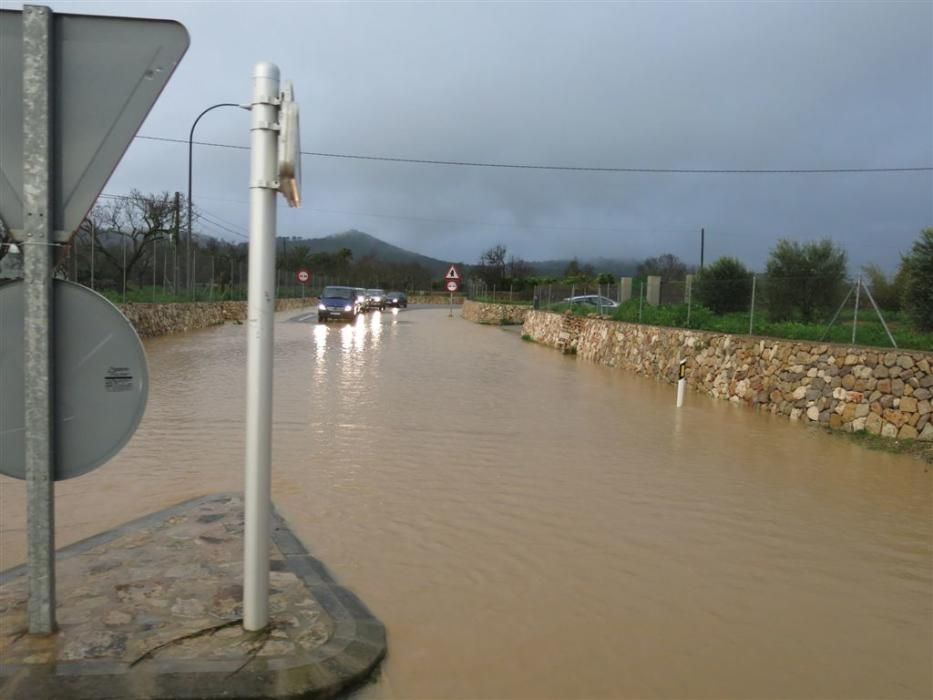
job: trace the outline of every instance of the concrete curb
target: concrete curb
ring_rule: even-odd
[[[99,660],[83,660],[42,664],[0,665],[0,696],[13,699],[54,698],[189,698],[331,698],[345,693],[368,678],[386,654],[386,629],[353,592],[337,583],[324,564],[312,556],[290,529],[280,514],[273,511],[272,539],[285,558],[284,568],[297,576],[333,621],[334,631],[324,644],[300,656],[254,658],[245,666],[237,659],[149,659],[131,668],[130,663]],[[56,557],[64,559],[83,553],[133,531],[140,530],[206,503],[228,502],[240,494],[218,494],[193,499],[138,519],[60,550]],[[20,566],[0,573],[0,586],[26,574],[25,566]]]

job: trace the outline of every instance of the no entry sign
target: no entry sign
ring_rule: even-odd
[[[296,274],[296,277],[299,283],[306,284],[310,279],[310,272],[305,269],[299,269]]]
[[[459,287],[459,281],[451,279],[446,282],[446,290],[452,293],[458,291]]]

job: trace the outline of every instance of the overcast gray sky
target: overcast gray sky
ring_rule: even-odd
[[[55,11],[173,18],[186,25],[192,45],[140,133],[185,139],[196,113],[215,102],[248,101],[252,64],[272,60],[294,84],[301,108],[303,150],[433,159],[635,168],[857,168],[929,166],[933,163],[933,2],[712,3],[470,3],[51,2]],[[699,258],[699,227],[706,227],[706,261],[728,253],[759,269],[778,238],[832,238],[848,249],[852,268],[874,261],[891,270],[924,226],[933,225],[933,173],[815,175],[621,174],[534,171],[388,163],[304,157],[304,208],[279,210],[279,234],[318,236],[356,227],[402,247],[443,259],[475,261],[483,249],[500,242],[525,259],[577,256],[645,257],[670,251],[695,264]],[[201,146],[195,149],[194,201],[209,213],[246,230],[248,153]],[[104,191],[109,193],[186,189],[186,146],[136,140]],[[200,121],[197,139],[247,145],[248,113],[219,109]]]

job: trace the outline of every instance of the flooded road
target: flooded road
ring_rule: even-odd
[[[377,684],[360,691],[359,698],[925,698],[933,696],[933,473],[911,458],[868,451],[849,442],[694,394],[675,412],[673,388],[521,341],[518,334],[448,318],[446,308],[372,314],[354,326],[294,321],[295,311],[278,315],[273,493],[276,505],[310,549],[384,621],[389,633],[389,654]],[[229,326],[147,341],[153,387],[146,416],[134,440],[114,461],[89,475],[57,485],[58,542],[61,546],[198,494],[242,489],[245,328]],[[0,477],[0,564],[4,569],[24,559],[23,483]]]

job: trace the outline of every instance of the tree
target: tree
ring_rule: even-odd
[[[902,265],[906,278],[902,300],[903,306],[910,317],[920,330],[926,331],[933,330],[933,228],[926,228],[922,232],[909,253],[903,257]]]
[[[749,308],[752,275],[737,258],[724,256],[702,269],[697,278],[694,287],[695,295],[701,304],[718,314],[745,310]]]
[[[147,195],[133,189],[129,196],[116,198],[95,206],[90,215],[96,228],[95,248],[112,268],[117,268],[113,279],[125,274],[128,280],[137,264],[149,262],[154,264],[154,245],[157,241],[172,239],[174,235],[176,218],[184,208],[184,201],[179,199],[179,206],[176,210],[174,195],[167,192]],[[126,245],[125,266],[123,251]]]
[[[872,296],[881,309],[892,311],[898,311],[901,307],[901,299],[906,285],[906,270],[903,262],[894,277],[889,280],[886,274],[875,264],[870,264],[863,267],[862,271]]]
[[[506,276],[506,264],[507,250],[505,246],[501,244],[497,245],[485,251],[481,254],[478,267],[476,271],[478,275],[485,283],[488,287],[501,286]]]
[[[617,279],[613,273],[607,272],[602,272],[597,275],[595,280],[598,284],[605,285],[611,285],[616,284]]]
[[[564,271],[563,280],[564,284],[585,284],[590,283],[594,275],[594,269],[592,265],[587,263],[581,265],[575,256],[568,264]]]
[[[773,320],[797,319],[803,322],[812,322],[820,314],[828,314],[837,306],[845,289],[847,253],[828,239],[803,244],[783,238],[771,252],[766,270],[768,276],[766,294],[770,315]]]
[[[688,271],[688,266],[676,256],[672,254],[668,253],[652,258],[648,258],[641,263],[638,267],[637,273],[639,277],[654,276],[660,276],[664,282],[680,281],[684,280]]]

